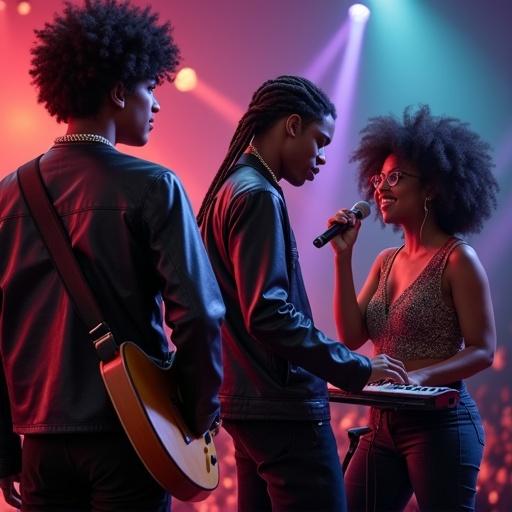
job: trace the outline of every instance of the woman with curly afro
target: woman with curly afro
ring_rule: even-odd
[[[172,38],[170,24],[159,24],[156,13],[116,0],[86,0],[82,7],[68,2],[63,11],[38,32],[30,71],[42,102],[57,121],[67,123],[67,131],[37,162],[43,182],[68,235],[76,257],[100,307],[101,313],[116,341],[133,340],[149,355],[163,362],[173,359],[162,322],[172,327],[172,340],[177,349],[174,365],[186,408],[183,412],[191,431],[198,436],[215,424],[219,413],[218,390],[221,378],[219,328],[225,309],[188,200],[178,177],[165,167],[124,154],[114,148],[117,143],[139,146],[146,143],[159,107],[153,91],[160,82],[171,79],[179,60],[179,50]],[[92,338],[66,292],[25,205],[18,186],[16,172],[0,181],[0,486],[7,502],[26,511],[168,511],[169,496],[145,469],[123,431],[102,382]],[[21,478],[21,497],[13,484]]]
[[[363,437],[346,475],[349,511],[396,511],[404,509],[413,492],[422,511],[474,510],[477,478],[484,445],[484,434],[478,410],[462,381],[492,365],[496,342],[494,318],[487,275],[473,248],[457,235],[478,231],[496,204],[497,184],[491,172],[492,164],[488,145],[464,123],[452,118],[432,116],[428,105],[415,110],[407,108],[402,121],[390,116],[373,118],[362,132],[362,139],[351,160],[359,162],[359,187],[369,201],[373,200],[382,221],[403,230],[404,245],[386,249],[376,257],[363,287],[356,298],[352,276],[351,259],[360,224],[348,210],[340,210],[330,221],[353,225],[333,240],[336,273],[335,290],[335,316],[339,335],[353,351],[371,339],[376,355],[384,352],[404,362],[411,386],[448,386],[460,392],[460,402],[456,408],[432,411],[413,411],[372,408],[370,414],[371,432]]]

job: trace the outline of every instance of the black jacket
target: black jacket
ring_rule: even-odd
[[[118,342],[133,340],[154,358],[167,359],[170,351],[162,318],[172,330],[171,340],[177,348],[175,362],[189,409],[184,412],[196,433],[205,432],[219,411],[218,390],[221,381],[220,324],[225,311],[220,292],[208,259],[187,197],[176,175],[161,166],[129,156],[101,143],[55,145],[40,160],[43,179],[70,236],[73,248],[105,318]],[[87,330],[77,315],[21,198],[15,173],[0,181],[0,425],[0,477],[19,470],[19,439],[12,431],[19,433],[90,432],[116,430],[119,425],[99,374],[98,357],[88,337]]]
[[[222,328],[223,346],[224,380],[221,389],[221,407],[223,417],[231,419],[258,419],[322,420],[330,418],[325,380],[347,390],[360,390],[366,383],[372,370],[368,358],[351,352],[342,343],[328,338],[315,328],[298,261],[298,253],[281,189],[271,181],[265,170],[253,155],[244,155],[238,164],[238,169],[226,180],[207,213],[200,228],[226,304],[226,320]]]

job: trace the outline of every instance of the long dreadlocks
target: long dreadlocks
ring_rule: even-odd
[[[261,134],[275,123],[279,118],[296,113],[301,116],[305,124],[314,121],[319,121],[325,116],[330,114],[333,118],[337,117],[334,106],[324,92],[307,79],[296,76],[283,75],[275,79],[264,82],[254,94],[247,110],[239,122],[229,146],[228,152],[209,188],[200,208],[197,220],[201,225],[205,214],[223,183],[231,174],[235,164],[249,144],[253,136]]]

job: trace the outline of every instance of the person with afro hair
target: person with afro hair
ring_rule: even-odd
[[[238,480],[238,509],[243,512],[280,511],[307,511],[340,512],[347,510],[342,473],[335,439],[331,428],[327,381],[348,391],[360,391],[369,380],[388,378],[406,379],[403,364],[383,354],[371,359],[352,352],[342,343],[327,336],[315,326],[300,268],[297,249],[280,183],[282,179],[297,187],[314,180],[326,162],[326,148],[333,138],[336,114],[335,107],[323,91],[307,79],[297,76],[284,75],[264,82],[255,92],[233,136],[227,153],[206,195],[199,212],[200,228],[229,313],[222,327],[224,374],[220,395],[224,427],[233,438]]]
[[[200,436],[217,423],[219,412],[218,390],[221,382],[220,327],[225,309],[187,196],[177,174],[157,164],[133,157],[116,150],[116,143],[139,146],[147,142],[160,106],[154,94],[155,86],[171,79],[181,57],[169,23],[159,23],[157,13],[117,0],[86,0],[83,5],[66,3],[63,11],[36,33],[31,72],[40,100],[57,121],[67,123],[67,133],[57,138],[51,148],[34,162],[110,331],[118,342],[132,340],[156,361],[173,362],[184,403],[183,413],[193,435]],[[99,359],[88,332],[64,287],[25,204],[14,172],[0,181],[0,486],[7,502],[26,511],[168,511],[170,496],[148,473],[124,433],[103,384],[98,365]],[[164,322],[172,329],[173,353],[166,337]],[[21,496],[14,484],[21,479]]]
[[[428,106],[406,109],[402,121],[390,116],[372,118],[362,133],[362,138],[351,159],[359,164],[359,186],[366,198],[375,202],[380,220],[402,230],[404,243],[401,247],[385,249],[376,258],[363,287],[356,298],[350,259],[361,223],[347,210],[341,210],[329,221],[352,225],[333,240],[336,273],[334,310],[339,337],[354,351],[370,339],[376,355],[384,352],[402,361],[406,366],[410,388],[424,390],[431,386],[447,386],[458,390],[461,399],[455,408],[431,411],[414,411],[372,408],[370,414],[372,432],[363,437],[345,476],[350,511],[402,511],[414,492],[420,509],[427,511],[474,510],[477,478],[483,451],[484,433],[478,410],[463,381],[490,366],[495,352],[496,334],[490,291],[486,273],[475,252],[460,236],[479,231],[496,204],[497,183],[491,172],[492,164],[489,146],[464,123],[457,119],[432,115]]]

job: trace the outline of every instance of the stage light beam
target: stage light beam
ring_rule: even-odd
[[[177,75],[175,81],[175,86],[179,91],[184,92],[188,92],[195,89],[197,85],[197,75],[194,69],[187,67],[180,70]]]
[[[351,6],[348,11],[350,17],[352,21],[360,23],[365,23],[368,19],[370,15],[370,11],[368,7],[362,4],[358,3]]]
[[[18,14],[23,15],[28,15],[31,11],[31,6],[30,2],[26,1],[22,1],[18,3],[17,8]]]
[[[176,76],[174,83],[175,87],[181,92],[192,92],[194,96],[202,101],[222,116],[226,120],[230,123],[236,125],[243,114],[243,110],[237,105],[219,91],[208,85],[202,80],[198,80],[196,72],[191,68],[187,67],[180,70]]]
[[[326,72],[332,65],[336,57],[346,43],[349,32],[349,22],[345,21],[340,27],[336,33],[329,42],[316,57],[313,63],[301,74],[314,82],[319,82]]]

